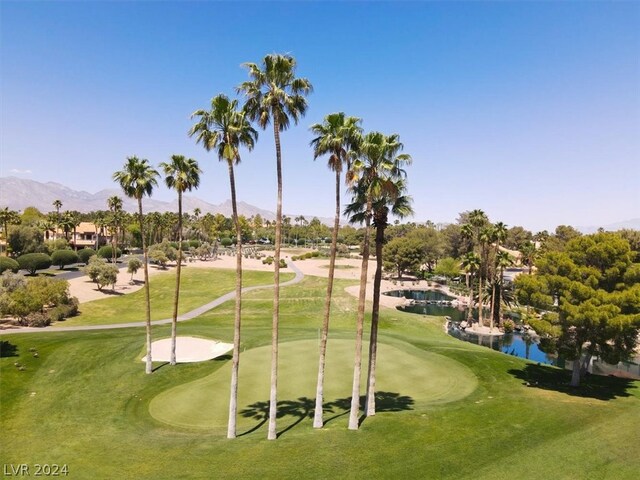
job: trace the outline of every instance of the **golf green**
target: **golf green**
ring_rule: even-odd
[[[394,345],[379,343],[377,377],[377,412],[412,410],[418,406],[456,401],[465,397],[475,390],[477,383],[475,375],[465,366],[444,356],[423,351],[404,343]],[[201,379],[174,387],[159,394],[150,402],[149,411],[155,419],[169,425],[191,429],[216,430],[225,426],[228,418],[229,390],[231,361],[224,367]],[[290,417],[301,421],[313,415],[318,354],[318,342],[311,340],[281,343],[279,350],[278,408],[280,417]],[[268,410],[270,360],[270,345],[244,351],[241,356],[238,402],[238,426],[241,431],[251,431],[264,423]],[[349,409],[353,371],[354,343],[347,340],[331,340],[328,346],[325,385],[325,418],[340,416]],[[367,366],[364,361],[361,394],[364,394]],[[368,344],[363,345],[363,356],[366,360]]]

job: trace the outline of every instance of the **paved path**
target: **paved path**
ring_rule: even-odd
[[[134,322],[118,324],[82,326],[60,327],[44,327],[40,328],[24,327],[0,330],[0,335],[8,334],[44,332],[85,331],[140,327],[144,327],[147,323],[143,321],[139,322]],[[179,322],[189,320],[199,316],[208,311],[226,302],[235,298],[235,291],[226,294],[204,305],[177,317]],[[280,284],[281,287],[292,285],[298,283],[304,278],[304,274],[300,270],[294,263],[289,260],[288,267],[292,269],[295,274],[294,279]],[[274,284],[245,287],[242,289],[242,293],[268,288],[272,288]],[[150,322],[153,325],[159,325],[170,324],[173,320],[170,318]]]

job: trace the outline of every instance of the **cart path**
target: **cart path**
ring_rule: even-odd
[[[38,328],[32,327],[22,327],[11,329],[0,329],[0,335],[23,333],[48,332],[84,331],[144,327],[146,323],[145,321],[116,324],[79,326],[61,327],[50,327],[52,326]],[[223,304],[224,303],[235,298],[235,290],[219,297],[212,301],[195,309],[178,316],[177,321],[180,322],[189,320],[199,316],[208,311]],[[287,286],[299,283],[305,277],[301,271],[293,262],[289,261],[288,266],[295,272],[295,277],[291,280],[280,284],[281,287]],[[274,284],[242,287],[242,294],[260,289],[273,288]],[[151,325],[163,325],[172,323],[172,317],[160,320],[152,321]]]

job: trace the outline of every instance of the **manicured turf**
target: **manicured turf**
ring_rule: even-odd
[[[224,428],[194,429],[171,426],[154,418],[149,411],[153,401],[173,389],[215,380],[222,390],[229,362],[226,358],[195,364],[163,365],[147,377],[140,359],[144,349],[144,329],[3,335],[0,363],[1,431],[0,464],[68,463],[71,478],[90,479],[261,478],[320,478],[575,479],[635,479],[640,468],[640,382],[603,377],[591,378],[589,384],[578,390],[568,389],[569,373],[535,364],[445,336],[441,320],[384,309],[382,315],[380,338],[385,355],[393,351],[393,362],[413,361],[397,365],[394,373],[417,376],[445,357],[455,368],[435,369],[432,374],[459,379],[460,371],[472,372],[478,383],[469,395],[446,403],[429,403],[426,390],[404,384],[396,393],[416,396],[412,409],[383,412],[364,421],[359,432],[347,431],[347,415],[325,414],[330,420],[322,431],[313,430],[307,403],[289,404],[287,414],[278,420],[279,440],[267,441],[264,426],[250,432],[259,423],[260,405],[252,422],[242,418],[244,435],[235,440],[224,439]],[[282,289],[281,339],[284,353],[287,343],[315,344],[322,315],[324,280],[309,276],[300,284]],[[248,293],[244,303],[242,372],[249,369],[249,359],[270,342],[271,290]],[[231,341],[234,305],[230,302],[180,326],[181,334]],[[331,339],[353,342],[356,301],[343,291],[351,282],[337,281]],[[288,384],[301,385],[314,381],[280,375],[281,400],[297,401],[294,395],[309,396],[308,387],[284,395]],[[154,339],[169,336],[169,326],[153,327]],[[14,361],[27,367],[23,371],[14,366]],[[36,348],[40,356],[34,357],[29,348]],[[254,398],[265,401],[266,393]]]
[[[120,295],[81,304],[79,315],[54,325],[59,327],[81,325],[112,324],[144,321],[144,289],[126,295]],[[179,309],[180,314],[187,312],[235,289],[235,270],[221,269],[183,268],[181,276],[181,287]],[[150,280],[151,296],[151,312],[152,320],[171,318],[175,288],[175,271],[169,271],[153,275]],[[243,286],[266,285],[273,283],[273,273],[248,271],[243,273]],[[292,279],[294,274],[284,272],[281,276],[282,282]]]
[[[381,360],[377,373],[377,388],[381,410],[411,410],[431,404],[456,401],[470,394],[477,385],[476,379],[469,369],[449,358],[405,346],[405,350],[381,343],[378,350]],[[230,365],[228,364],[207,377],[175,387],[160,394],[151,401],[150,408],[151,415],[158,420],[181,427],[210,429],[225,428],[228,416]],[[294,419],[314,408],[317,367],[317,340],[304,340],[281,344],[279,351],[279,374],[283,380],[278,394],[283,412]],[[246,351],[242,356],[239,395],[239,429],[250,430],[263,424],[269,399],[270,345]],[[349,409],[353,372],[352,365],[354,353],[353,342],[346,340],[333,340],[329,345],[325,384],[325,403],[329,416],[339,416]],[[365,374],[361,378],[363,393],[365,386]],[[366,372],[366,361],[363,366]]]

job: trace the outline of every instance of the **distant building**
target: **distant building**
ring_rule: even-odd
[[[81,249],[86,247],[95,248],[98,238],[96,225],[90,222],[81,222],[76,228],[74,234],[74,230],[70,230],[66,235],[64,230],[58,227],[55,231],[45,229],[44,236],[45,241],[61,239],[68,239],[69,245],[73,248]],[[106,228],[101,228],[99,238],[100,246],[104,245],[112,241],[112,237]]]

